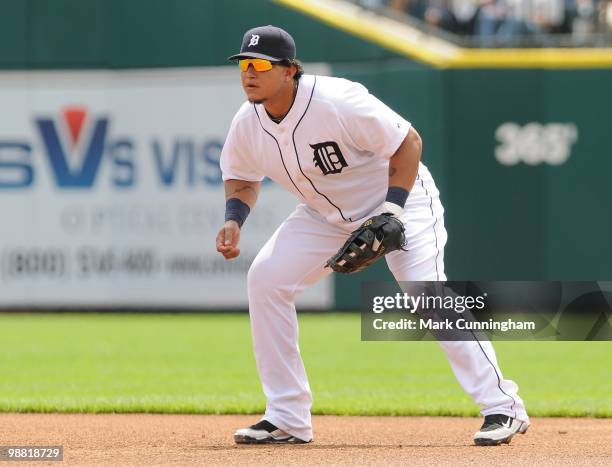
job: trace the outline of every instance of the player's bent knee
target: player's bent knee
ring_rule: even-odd
[[[263,272],[256,261],[254,261],[249,268],[247,275],[247,288],[249,293],[257,288],[261,283],[261,281],[258,281],[258,277],[261,277]]]
[[[251,266],[247,274],[247,289],[250,300],[265,296],[273,296],[288,299],[292,298],[292,287],[283,286],[282,274],[279,273],[279,268],[265,261],[260,262],[256,261]]]

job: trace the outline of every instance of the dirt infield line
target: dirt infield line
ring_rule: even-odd
[[[470,464],[489,465],[500,463],[507,465],[612,465],[612,419],[541,418],[532,420],[532,426],[526,435],[515,437],[510,445],[495,447],[477,447],[472,445],[471,436],[480,424],[480,419],[439,417],[354,417],[314,416],[315,441],[309,445],[295,446],[236,446],[233,442],[233,430],[256,422],[256,417],[246,416],[161,415],[131,414],[0,414],[0,445],[64,445],[64,461],[47,465],[90,465],[94,464],[169,465],[203,464],[248,465],[466,465]]]

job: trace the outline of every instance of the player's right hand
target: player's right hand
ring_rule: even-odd
[[[235,258],[240,255],[240,250],[237,246],[240,238],[240,229],[237,222],[233,221],[226,221],[224,225],[220,230],[216,238],[216,249],[223,255],[225,259],[230,259]]]

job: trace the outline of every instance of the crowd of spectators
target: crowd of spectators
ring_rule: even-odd
[[[428,24],[459,35],[473,37],[482,44],[503,44],[560,34],[565,34],[575,43],[586,42],[597,33],[612,33],[612,0],[359,0],[362,6],[373,8],[383,7],[412,16]]]

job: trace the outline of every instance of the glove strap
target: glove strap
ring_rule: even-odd
[[[387,200],[384,204],[383,209],[383,213],[388,212],[392,214],[396,217],[398,218],[403,214],[404,210],[403,208],[396,204],[388,201]]]

